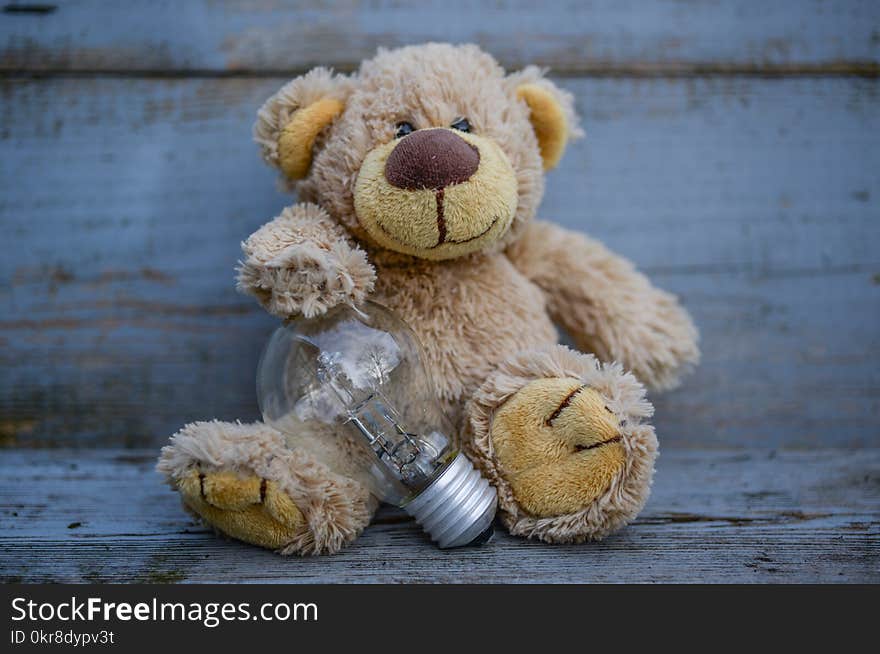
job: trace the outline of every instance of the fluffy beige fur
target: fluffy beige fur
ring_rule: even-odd
[[[535,66],[507,75],[491,57],[474,46],[430,44],[380,52],[349,77],[318,69],[289,83],[263,105],[254,132],[266,161],[281,169],[288,150],[300,146],[283,141],[286,126],[309,107],[329,97],[345,108],[315,135],[306,177],[292,183],[301,201],[245,240],[237,285],[278,317],[317,316],[343,303],[357,303],[369,295],[390,308],[413,328],[423,345],[426,366],[464,447],[498,490],[502,518],[512,533],[553,542],[575,542],[603,537],[634,517],[647,498],[657,445],[653,430],[645,421],[652,413],[638,378],[656,388],[670,387],[697,361],[696,329],[674,297],[653,287],[631,264],[584,236],[533,219],[544,188],[544,165],[554,163],[568,139],[582,135],[570,95],[553,84]],[[376,506],[350,457],[348,443],[308,429],[284,437],[262,425],[199,423],[186,427],[163,452],[160,467],[195,512],[227,534],[291,553],[330,552],[353,540]],[[391,247],[370,224],[383,221],[356,201],[358,180],[371,153],[390,153],[398,123],[407,121],[417,129],[446,128],[464,116],[471,124],[470,142],[482,152],[496,148],[512,170],[509,205],[516,204],[509,225],[479,242],[479,250],[436,261],[420,248],[432,242],[434,233],[406,234],[405,219],[392,228],[421,247]],[[464,234],[485,224],[485,207],[500,198],[479,198],[462,182],[454,227]],[[420,213],[393,207],[393,200],[418,205],[421,190],[402,191],[380,209],[419,220]],[[275,511],[254,501],[263,479],[280,493],[286,494],[290,504],[274,494]],[[563,326],[586,355],[558,346],[554,320]],[[567,393],[583,385],[584,391],[549,424],[542,423],[563,404]],[[233,474],[195,484],[199,474]],[[486,185],[482,192],[499,194],[501,186]],[[380,184],[380,166],[369,174]],[[251,523],[242,511],[261,516]]]
[[[284,209],[281,215],[255,232],[241,245],[245,258],[238,266],[238,289],[254,296],[269,312],[284,317],[300,314],[310,318],[321,314],[334,306],[345,303],[359,303],[374,288],[375,272],[364,251],[348,239],[344,229],[332,220],[324,210],[315,205],[303,204]]]
[[[656,288],[625,259],[612,253],[597,241],[546,222],[536,221],[529,225],[522,239],[511,246],[508,254],[518,269],[544,291],[550,316],[568,332],[579,349],[593,353],[604,361],[619,361],[654,389],[670,389],[699,362],[698,335],[694,324],[673,295]]]

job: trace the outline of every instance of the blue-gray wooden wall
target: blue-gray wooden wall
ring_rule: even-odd
[[[541,216],[590,233],[637,262],[657,283],[679,294],[702,330],[703,364],[679,391],[656,397],[658,431],[664,446],[851,446],[880,444],[880,4],[876,1],[612,0],[589,2],[386,2],[64,1],[45,4],[6,3],[0,18],[0,442],[7,446],[75,444],[157,445],[182,423],[204,417],[256,419],[253,377],[258,350],[276,322],[232,288],[240,241],[292,200],[276,190],[273,173],[260,162],[249,134],[256,108],[288,78],[320,63],[348,70],[378,47],[430,40],[476,41],[511,68],[530,63],[546,65],[575,96],[589,137],[571,147],[559,169],[551,174]]]

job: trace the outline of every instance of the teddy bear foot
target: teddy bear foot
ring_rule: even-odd
[[[482,386],[472,406],[473,456],[497,486],[502,518],[512,533],[552,542],[578,542],[602,538],[635,517],[648,497],[657,445],[653,428],[642,421],[652,413],[641,384],[617,364],[600,364],[595,358],[560,346],[548,350],[521,354],[507,362]]]
[[[620,430],[620,419],[607,405],[605,398],[597,391],[574,378],[546,378],[533,381],[521,389],[498,410],[493,421],[491,435],[498,461],[517,501],[523,509],[533,516],[547,518],[574,513],[588,506],[604,494],[626,463],[626,452]]]
[[[290,449],[281,434],[262,423],[244,424],[213,421],[190,424],[173,436],[169,445],[163,448],[157,468],[180,494],[184,507],[221,533],[244,542],[275,550],[282,554],[312,554],[331,553],[352,542],[369,522],[377,504],[366,488],[357,481],[336,472],[303,448]]]
[[[290,497],[280,487],[277,481],[250,474],[243,474],[229,470],[203,472],[201,466],[196,465],[189,469],[177,482],[182,501],[189,510],[224,534],[245,542],[274,550],[283,548],[297,538],[306,528],[306,521],[302,512]]]

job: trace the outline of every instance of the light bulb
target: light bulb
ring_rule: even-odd
[[[317,319],[300,319],[286,323],[274,332],[261,355],[257,376],[257,394],[264,421],[289,437],[287,442],[302,444],[312,438],[335,438],[338,449],[364,470],[373,494],[386,502],[405,508],[441,548],[486,542],[491,536],[497,501],[495,490],[475,469],[449,436],[453,432],[423,363],[422,350],[415,335],[405,323],[379,304],[368,302],[358,308],[342,306]]]

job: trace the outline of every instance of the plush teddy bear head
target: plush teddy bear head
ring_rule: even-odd
[[[558,163],[568,139],[581,135],[570,95],[549,82],[535,66],[507,76],[494,59],[473,45],[428,44],[381,51],[351,76],[335,75],[320,67],[288,83],[261,108],[254,132],[266,160],[279,168],[303,200],[320,204],[355,237],[369,245],[429,260],[448,259],[487,249],[498,249],[510,243],[533,216],[543,192],[543,172]]]

